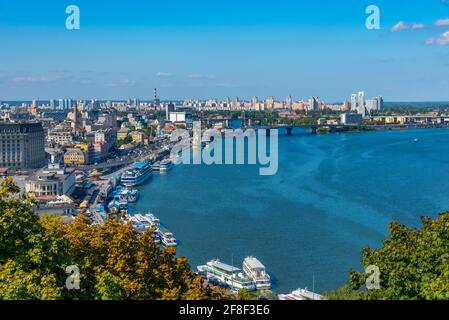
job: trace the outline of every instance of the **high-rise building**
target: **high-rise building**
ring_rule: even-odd
[[[376,97],[377,101],[377,110],[380,111],[383,109],[383,98],[381,96],[377,96],[379,97]]]
[[[77,132],[79,119],[78,118],[78,105],[76,102],[73,109],[73,119],[72,126],[73,130],[75,133]]]
[[[72,99],[59,99],[58,108],[58,109],[63,110],[70,110],[72,109],[73,101]]]
[[[138,109],[140,106],[140,99],[136,98],[134,100],[134,107]]]
[[[319,108],[319,101],[318,97],[312,96],[308,98],[309,110],[312,111],[317,111]]]
[[[241,105],[240,100],[237,96],[235,99],[235,101],[234,99],[231,103],[231,109],[237,110],[241,108]]]
[[[270,96],[266,100],[266,110],[271,111],[273,108],[274,110],[274,98]]]
[[[366,102],[366,111],[372,114],[373,111],[377,111],[378,105],[377,97],[372,99],[367,99]]]
[[[0,123],[0,166],[4,167],[25,169],[26,168],[41,168],[45,163],[45,134],[41,123]]]
[[[255,95],[252,99],[251,107],[254,111],[257,107],[258,103],[258,97],[256,96]]]
[[[355,112],[358,111],[357,96],[357,94],[352,94],[351,97],[351,111]]]
[[[170,121],[170,113],[171,113],[175,111],[175,107],[173,103],[170,103],[166,105],[166,121]]]
[[[286,108],[289,110],[293,109],[292,108],[293,100],[291,96],[289,95],[286,99]]]
[[[371,99],[367,100],[366,101],[366,110],[371,113],[374,111],[378,111],[382,110],[383,106],[383,98],[380,96],[378,96]]]
[[[154,110],[155,108],[156,110],[159,106],[160,101],[159,100],[157,93],[157,88],[154,88],[153,103]]]
[[[365,104],[364,97],[365,93],[362,91],[361,90],[358,94],[358,113],[364,115],[365,113]]]

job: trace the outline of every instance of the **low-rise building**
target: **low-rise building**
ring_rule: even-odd
[[[75,182],[76,178],[74,169],[69,169],[62,165],[61,167],[60,160],[53,156],[52,159],[47,168],[38,170],[26,183],[25,188],[26,192],[31,193],[37,197],[55,197],[65,195],[71,195],[75,188]]]
[[[80,149],[74,148],[68,148],[64,155],[64,164],[71,166],[80,166],[88,164],[89,162],[88,152],[85,151]]]
[[[345,113],[340,116],[340,120],[341,124],[346,125],[361,125],[363,120],[363,116],[360,114]]]
[[[132,142],[139,144],[143,144],[144,142],[144,138],[145,136],[143,132],[138,131],[134,131],[130,133],[131,139],[132,137]]]
[[[117,140],[125,140],[128,136],[129,135],[131,130],[130,129],[126,127],[122,127],[117,133]]]

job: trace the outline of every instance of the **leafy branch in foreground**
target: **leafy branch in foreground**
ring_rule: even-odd
[[[368,275],[351,269],[348,282],[343,288],[327,294],[328,299],[331,299],[408,300],[424,299],[431,300],[444,300],[449,299],[449,213],[444,213],[434,220],[427,217],[422,218],[423,227],[419,229],[407,227],[396,222],[390,224],[388,237],[383,242],[383,246],[378,249],[367,248],[363,250],[362,266],[366,267],[372,265],[378,266],[380,272],[380,290],[366,290],[365,284]]]
[[[2,181],[0,189],[0,299],[128,299],[185,299],[189,300],[208,299],[229,299],[228,293],[222,289],[205,286],[202,279],[191,270],[186,258],[176,257],[174,249],[161,249],[154,241],[151,233],[138,233],[130,224],[115,218],[108,219],[103,226],[93,224],[91,220],[83,215],[78,216],[72,224],[64,224],[60,217],[43,216],[41,219],[32,209],[32,200],[18,196],[19,190],[9,177]],[[70,266],[76,266],[79,270],[80,285],[79,290],[69,290],[66,286],[67,275],[65,269]]]

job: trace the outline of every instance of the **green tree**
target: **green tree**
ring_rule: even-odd
[[[256,300],[256,298],[246,289],[240,289],[237,295],[237,300],[247,300],[245,301],[252,300]]]
[[[0,299],[69,299],[108,300],[127,299],[131,300],[152,299],[224,299],[229,296],[226,291],[206,286],[201,277],[192,272],[186,258],[177,257],[173,248],[164,250],[154,242],[153,230],[143,233],[137,232],[131,224],[112,216],[102,225],[95,224],[86,215],[80,215],[70,224],[64,224],[60,217],[43,216],[41,219],[32,209],[33,200],[27,198],[23,199],[17,195],[19,190],[9,177],[2,181],[0,189]],[[68,266],[77,266],[80,272],[80,290],[69,290],[66,286],[67,275],[65,271]]]
[[[117,145],[118,149],[119,148],[124,145],[128,144],[132,142],[132,138],[129,134],[126,138],[118,140]]]
[[[344,287],[327,295],[331,299],[364,299],[377,300],[381,299],[396,300],[412,300],[416,299],[441,300],[449,299],[449,213],[444,213],[434,220],[426,217],[422,218],[423,227],[419,229],[407,227],[396,222],[390,224],[388,237],[383,242],[383,246],[378,249],[367,248],[363,250],[362,266],[367,267],[372,265],[378,267],[380,272],[380,289],[367,290],[365,285],[368,275],[351,269],[348,282]]]

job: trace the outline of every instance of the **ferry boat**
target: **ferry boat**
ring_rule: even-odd
[[[153,233],[154,239],[156,243],[160,243],[160,239],[157,228],[159,227],[160,223],[159,219],[154,216],[154,215],[150,213],[144,215],[140,214],[132,215],[127,215],[126,217],[137,231],[143,233],[153,228],[154,232]]]
[[[155,216],[151,213],[148,213],[142,216],[146,219],[146,220],[150,222],[151,225],[157,228],[161,227],[160,226],[160,220]]]
[[[170,171],[173,167],[174,165],[172,161],[168,159],[164,160],[163,159],[160,163],[160,172],[162,173]]]
[[[122,201],[116,200],[115,199],[111,201],[108,206],[108,210],[113,213],[123,212],[127,212],[128,210],[128,204],[126,201]]]
[[[154,163],[153,162],[152,167],[153,171],[160,171],[160,167],[161,163],[162,162],[158,161]]]
[[[320,295],[313,292],[309,291],[306,289],[298,289],[289,294],[281,294],[278,296],[279,300],[324,300],[324,297]]]
[[[120,186],[118,186],[115,190],[113,194],[113,198],[118,201],[125,201],[131,203],[136,203],[140,196],[138,190],[134,189],[124,188]]]
[[[245,289],[249,291],[254,291],[256,288],[256,286],[252,279],[246,275],[242,273],[241,269],[231,266],[221,262],[218,259],[209,261],[206,265],[199,266],[197,267],[198,273],[210,281],[217,282],[223,286],[229,287],[234,290],[238,290]]]
[[[271,283],[269,274],[266,271],[265,267],[257,258],[253,257],[246,257],[243,262],[243,269],[244,273],[254,281],[257,290],[267,290],[271,288]]]
[[[122,175],[121,180],[122,184],[127,187],[131,187],[141,185],[147,181],[152,175],[153,170],[151,165],[149,161],[145,161],[141,162],[136,162],[132,168],[132,169],[128,170]]]
[[[177,246],[177,242],[172,233],[168,230],[164,228],[158,230],[158,234],[160,238],[161,243],[165,246],[168,247],[175,247]]]

